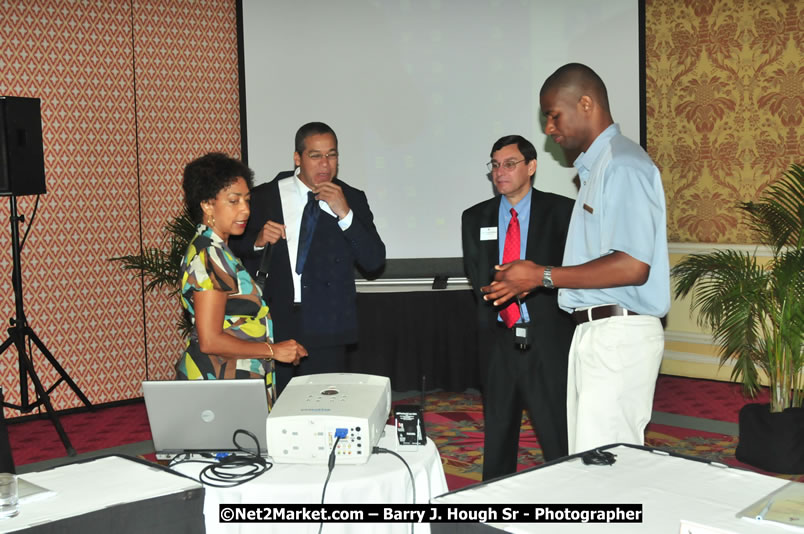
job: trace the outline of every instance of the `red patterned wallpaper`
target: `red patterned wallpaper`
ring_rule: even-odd
[[[25,313],[31,327],[92,402],[101,403],[141,396],[140,381],[147,378],[172,378],[172,366],[183,345],[174,327],[180,310],[175,298],[147,296],[144,316],[141,283],[106,258],[139,251],[141,230],[146,246],[160,242],[163,224],[181,208],[181,170],[187,161],[212,149],[238,155],[240,147],[235,0],[210,0],[66,2],[57,0],[6,0],[0,30],[0,94],[41,98],[47,185],[22,254]],[[14,297],[11,282],[11,244],[8,199],[0,199],[0,247],[8,252],[0,258],[0,316],[4,321],[14,315]],[[0,380],[8,401],[19,403],[17,351],[13,346],[0,356]],[[57,410],[82,404],[64,383],[50,395]],[[34,364],[46,387],[57,379],[55,371],[34,348]],[[18,197],[18,211],[30,222],[35,197]],[[20,416],[19,411],[6,409],[6,417]]]
[[[646,0],[646,44],[648,149],[662,172],[668,207],[668,236],[671,241],[717,243],[751,243],[754,237],[742,223],[734,207],[741,201],[754,200],[793,163],[804,163],[804,3],[798,0]]]
[[[186,162],[213,150],[240,156],[239,92],[236,14],[234,0],[218,0],[203,2],[165,0],[153,1],[135,3],[134,44],[136,62],[137,106],[140,152],[139,162],[142,192],[143,232],[146,246],[158,245],[164,237],[163,225],[177,214],[182,202],[181,177]],[[175,377],[174,365],[184,344],[176,329],[180,311],[177,297],[149,295],[146,299],[148,360],[149,379],[166,379]]]

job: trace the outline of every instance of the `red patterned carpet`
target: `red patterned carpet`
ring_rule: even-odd
[[[62,415],[59,419],[77,453],[83,453],[152,439],[144,403],[140,401],[120,406],[96,409],[92,411]],[[8,421],[8,433],[15,465],[21,465],[66,456],[66,451],[49,417],[16,423],[12,419]]]
[[[741,384],[721,382],[709,380],[664,375],[660,375],[657,383],[653,409],[659,412],[671,413],[721,421],[738,423],[739,410],[747,403],[769,403],[769,388],[762,388],[757,397],[752,399],[743,396]]]
[[[428,435],[439,448],[450,489],[454,490],[480,480],[482,469],[483,423],[480,395],[440,392],[426,395],[425,418]],[[712,381],[661,375],[657,383],[654,407],[656,411],[736,423],[739,410],[746,402],[757,402],[743,397],[739,385]],[[135,402],[126,405],[61,416],[61,421],[77,452],[82,453],[152,439],[143,402]],[[683,454],[719,461],[728,465],[747,467],[734,458],[737,437],[652,423],[646,431],[646,445]],[[8,427],[15,464],[21,465],[65,456],[65,451],[49,419],[38,419],[16,423],[12,419]],[[523,424],[520,441],[520,455],[519,470],[542,464],[541,451],[527,418],[523,416]],[[767,402],[766,390],[759,398],[759,402]],[[408,402],[420,402],[417,396]],[[803,480],[804,476],[788,477]]]
[[[434,440],[440,451],[449,488],[453,490],[482,480],[482,458],[484,427],[481,399],[479,395],[463,395],[457,400],[453,394],[437,393],[429,396],[426,402],[425,422],[428,436]],[[730,446],[732,457],[735,443],[727,436],[711,435],[698,439],[702,432],[666,427],[661,428],[662,433],[656,433],[650,426],[647,433],[647,445],[660,447],[677,452],[720,460],[719,453]],[[518,470],[523,470],[543,463],[541,449],[527,417],[523,416],[521,431]],[[686,446],[682,438],[673,434],[673,430],[682,430],[686,437],[695,437],[699,442]],[[705,452],[701,440],[705,442]]]
[[[428,436],[434,440],[439,449],[450,491],[480,481],[482,477],[482,464],[483,428],[482,405],[479,395],[461,395],[459,399],[451,393],[437,393],[427,397],[425,419]],[[804,475],[780,475],[765,472],[736,460],[735,454],[738,438],[734,436],[651,423],[646,430],[646,445],[671,452],[718,462],[792,480],[804,481]],[[523,470],[543,463],[541,450],[527,417],[523,416],[523,422],[521,430],[518,471]],[[721,407],[715,411],[736,409],[735,414],[740,410],[735,400],[730,408]],[[707,413],[713,413],[713,408],[706,405]],[[681,415],[690,415],[676,410]]]

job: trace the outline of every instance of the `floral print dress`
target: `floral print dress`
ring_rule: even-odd
[[[238,258],[233,254],[224,241],[205,225],[201,224],[189,245],[181,266],[181,303],[192,319],[193,329],[183,354],[176,365],[177,379],[187,379],[191,380],[210,379],[264,378],[269,394],[269,407],[275,398],[275,377],[273,360],[261,359],[232,359],[204,353],[200,350],[195,322],[194,295],[199,291],[217,290],[227,294],[223,331],[242,340],[257,341],[272,340],[272,323],[268,308],[263,301],[261,291]]]

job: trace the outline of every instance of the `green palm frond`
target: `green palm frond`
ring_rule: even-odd
[[[802,349],[804,326],[804,248],[785,252],[775,259],[772,272],[774,289],[776,293],[776,298],[782,305],[775,319],[783,342],[789,351],[791,370],[793,374],[800,375],[804,369],[804,353]],[[804,376],[799,376],[799,383],[804,382]]]
[[[180,267],[190,241],[195,237],[196,227],[186,207],[182,213],[171,220],[165,225],[165,248],[150,247],[140,253],[110,258],[108,260],[120,263],[123,269],[136,272],[137,276],[142,276],[146,282],[144,288],[146,292],[158,290],[168,290],[171,295],[179,294],[181,286],[181,272]],[[177,325],[179,330],[183,337],[187,337],[191,329],[191,322],[184,312]]]
[[[712,330],[715,338],[720,346],[721,364],[725,363],[738,355],[745,355],[745,362],[736,357],[732,378],[742,380],[748,392],[752,394],[758,389],[757,373],[749,370],[755,366],[751,348],[755,346],[761,334],[757,318],[767,306],[765,291],[768,276],[751,255],[726,249],[708,254],[695,254],[686,258],[672,269],[671,273],[675,280],[675,298],[692,293],[692,310],[698,310],[698,324]]]
[[[794,164],[789,171],[785,173],[783,179],[771,186],[760,201],[743,203],[739,207],[748,217],[748,224],[760,237],[762,242],[772,247],[777,253],[783,246],[801,248],[804,243],[804,179],[804,167]]]
[[[185,206],[182,213],[167,223],[166,228],[167,233],[186,243],[189,243],[195,235],[197,226],[191,217],[188,209]]]
[[[182,314],[179,320],[176,324],[177,329],[182,337],[185,341],[189,337],[192,332],[193,327],[192,320],[190,314],[186,310],[182,309]]]
[[[108,260],[121,262],[123,269],[135,271],[144,275],[147,281],[145,285],[146,292],[158,289],[169,289],[171,293],[176,293],[178,289],[179,266],[175,264],[169,254],[159,248],[149,248],[139,255],[129,255],[111,258]]]
[[[761,242],[773,249],[773,258],[763,266],[757,261],[755,255],[729,250],[690,255],[681,261],[671,270],[676,298],[691,295],[692,299],[691,312],[696,312],[699,325],[710,328],[719,347],[721,365],[728,362],[733,364],[732,378],[742,381],[747,392],[753,396],[760,386],[760,370],[767,375],[771,390],[771,411],[780,411],[791,406],[801,406],[804,399],[804,345],[801,340],[804,322],[804,167],[794,164],[784,177],[768,189],[758,202],[744,203],[740,206],[750,227],[757,232]]]

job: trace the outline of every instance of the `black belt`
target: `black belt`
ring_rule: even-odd
[[[578,325],[593,320],[597,320],[617,316],[640,315],[637,313],[626,309],[618,305],[603,305],[579,311],[574,311],[572,315]]]

